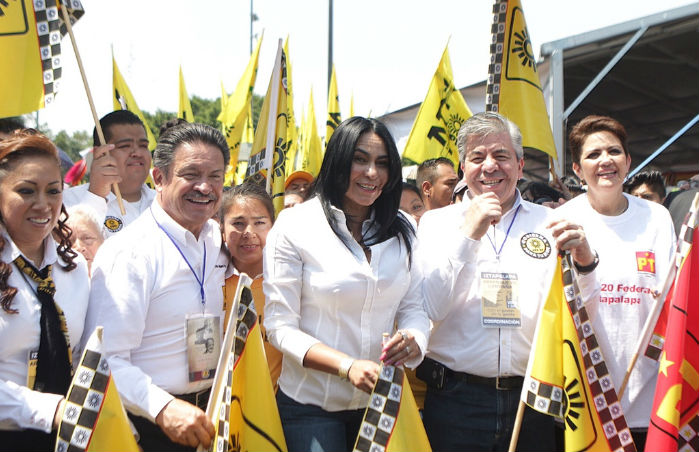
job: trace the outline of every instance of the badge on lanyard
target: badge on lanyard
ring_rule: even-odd
[[[189,382],[196,382],[213,378],[217,367],[221,346],[220,316],[216,316],[208,314],[195,314],[187,316],[186,321],[186,335],[188,370]]]
[[[517,273],[497,272],[481,272],[480,286],[481,288],[481,310],[482,324],[484,327],[501,328],[517,328],[521,327],[521,314],[519,302],[519,283]]]
[[[27,381],[27,387],[33,390],[36,377],[37,368],[38,364],[38,350],[30,350],[28,353],[28,358]]]

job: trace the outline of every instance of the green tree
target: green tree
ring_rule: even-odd
[[[44,131],[47,135],[54,143],[58,147],[67,153],[70,158],[75,162],[81,159],[80,151],[92,147],[92,134],[85,131],[76,131],[70,134],[64,130],[59,131],[55,136],[47,127]]]

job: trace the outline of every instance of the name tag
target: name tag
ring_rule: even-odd
[[[521,314],[519,302],[519,283],[517,273],[489,272],[482,272],[480,277],[481,297],[481,310],[482,324],[484,327],[497,328],[521,328]]]
[[[186,331],[188,371],[189,382],[196,382],[204,380],[213,379],[217,366],[221,348],[220,317],[209,314],[195,314],[186,317]]]
[[[38,361],[38,350],[32,350],[28,352],[28,358],[27,363],[28,361],[27,378],[27,387],[34,390],[34,387],[36,376]]]

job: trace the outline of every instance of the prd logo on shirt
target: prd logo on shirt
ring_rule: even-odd
[[[546,237],[538,233],[531,232],[523,235],[520,242],[524,252],[531,257],[539,259],[545,259],[551,254],[551,247]]]
[[[650,251],[636,251],[636,258],[637,268],[638,272],[656,274],[655,265],[655,256],[654,252]]]
[[[106,216],[104,224],[107,229],[111,232],[117,232],[121,230],[123,228],[123,224],[122,220],[116,217],[112,216]]]

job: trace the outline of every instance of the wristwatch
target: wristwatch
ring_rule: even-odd
[[[584,266],[579,265],[577,262],[573,261],[574,265],[578,272],[582,274],[586,274],[592,272],[598,265],[599,261],[599,257],[597,252],[595,250],[595,254],[593,262],[591,264]]]

